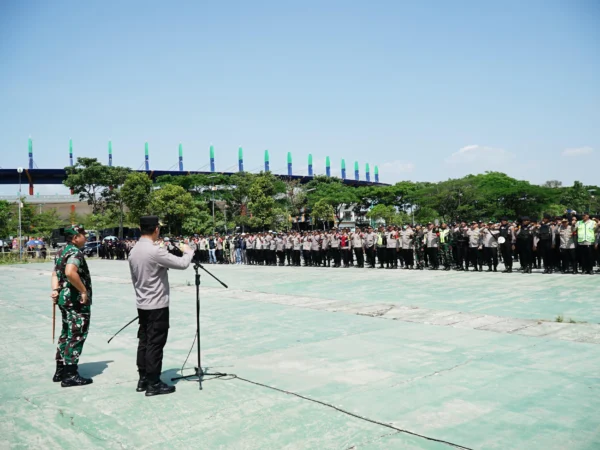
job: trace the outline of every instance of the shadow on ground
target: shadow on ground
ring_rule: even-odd
[[[112,360],[108,361],[102,361],[79,364],[78,369],[81,376],[91,378],[100,375],[107,369],[109,364],[115,362]]]

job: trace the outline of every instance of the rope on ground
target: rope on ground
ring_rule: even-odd
[[[250,380],[239,376],[235,374],[225,374],[226,378],[222,376],[216,378],[227,381],[236,379],[248,383],[297,397],[330,408],[347,415],[355,418],[391,429],[397,432],[406,434],[447,445],[460,449],[467,450],[474,450],[471,448],[448,441],[427,436],[401,428],[396,427],[390,424],[382,422],[359,415],[325,402],[303,396],[303,395]]]

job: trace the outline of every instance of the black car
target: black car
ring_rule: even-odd
[[[84,255],[88,256],[97,255],[98,253],[100,242],[96,241],[92,242],[87,242],[84,247],[83,250]]]

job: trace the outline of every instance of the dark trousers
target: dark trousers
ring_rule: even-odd
[[[531,268],[533,261],[533,256],[532,243],[528,240],[519,243],[519,254],[520,254],[519,258],[521,267],[526,268]]]
[[[356,256],[357,266],[360,268],[364,267],[364,255],[363,248],[355,248],[354,251]]]
[[[414,254],[413,249],[402,249],[403,258],[405,262],[406,267],[414,267]]]
[[[138,309],[139,322],[138,337],[137,364],[140,375],[147,375],[149,382],[155,382],[159,380],[162,369],[163,349],[167,341],[169,325],[169,307],[153,310],[144,310]]]
[[[553,269],[552,252],[552,244],[551,240],[539,240],[537,247],[538,254],[540,254],[543,260],[544,269],[547,271]]]
[[[278,251],[277,254],[279,262],[279,265],[283,266],[285,261],[285,254],[283,250],[282,251]]]
[[[566,273],[569,269],[569,265],[572,268],[573,272],[577,272],[577,261],[576,252],[574,248],[572,249],[560,249],[561,259],[562,265],[561,270]]]
[[[338,248],[331,248],[330,250],[334,265],[335,266],[339,267],[341,264],[341,258],[340,249]]]
[[[292,257],[294,266],[300,266],[300,255],[301,251],[299,250],[293,250]]]
[[[469,265],[472,265],[476,271],[478,268],[478,261],[479,251],[477,247],[468,247],[468,257],[466,261],[466,264],[465,269],[468,270]]]
[[[428,247],[427,250],[428,257],[430,266],[437,269],[439,267],[438,254],[438,248],[436,247]]]
[[[484,257],[486,264],[490,268],[494,267],[492,268],[496,269],[498,265],[498,255],[497,248],[493,247],[484,247]]]
[[[285,253],[287,262],[288,265],[292,265],[292,250],[291,248],[289,249],[285,249]]]
[[[577,248],[580,254],[582,271],[585,273],[593,271],[593,264],[592,245],[578,245]]]
[[[311,250],[313,263],[314,266],[320,266],[322,262],[322,252],[319,248],[319,250]]]
[[[344,248],[341,250],[343,258],[343,262],[344,266],[348,266],[350,262],[351,253],[351,249],[349,248]]]
[[[468,243],[458,243],[457,246],[457,260],[458,266],[462,268],[464,266],[468,267],[468,252],[469,248],[467,244]]]
[[[375,246],[371,246],[373,247],[369,247],[366,249],[367,255],[367,259],[368,263],[371,267],[375,267],[376,261],[376,253]]]
[[[327,248],[329,249],[323,249],[322,252],[323,262],[323,266],[325,266],[329,267],[331,263],[332,254],[331,253],[331,249]]]
[[[397,262],[396,255],[397,249],[395,248],[387,248],[386,251],[386,256],[385,260],[386,264],[386,267],[390,268],[397,267]]]
[[[382,247],[377,247],[377,256],[380,266],[382,269],[386,259],[386,248]]]
[[[311,260],[311,254],[310,250],[303,250],[303,254],[304,264],[306,266],[312,265]]]
[[[508,242],[504,242],[506,243],[500,245],[500,249],[502,256],[503,261],[506,269],[512,269],[513,258],[512,251],[512,244]]]

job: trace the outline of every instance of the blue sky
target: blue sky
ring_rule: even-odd
[[[270,150],[272,170],[286,171],[286,152],[293,152],[295,173],[306,173],[307,154],[312,153],[316,172],[323,173],[325,156],[331,156],[333,174],[339,174],[340,159],[345,157],[349,175],[355,161],[359,161],[363,179],[365,163],[379,166],[382,181],[415,180],[435,181],[495,169],[539,184],[550,179],[598,184],[600,156],[600,6],[596,1],[418,2],[390,1],[368,2],[321,1],[289,2],[259,0],[251,2],[166,2],[137,1],[67,2],[0,2],[0,133],[0,167],[27,165],[27,137],[34,139],[34,159],[39,168],[68,165],[68,139],[73,138],[75,156],[91,156],[107,162],[107,140],[113,141],[114,164],[139,168],[143,161],[145,140],[149,142],[151,168],[166,170],[177,163],[177,144],[183,143],[185,168],[192,171],[208,164],[210,143],[215,146],[217,170],[235,169],[239,145],[244,148],[246,170],[261,168],[265,148]],[[14,194],[14,187],[0,186],[0,193]],[[56,191],[56,186],[37,189],[44,193]]]

